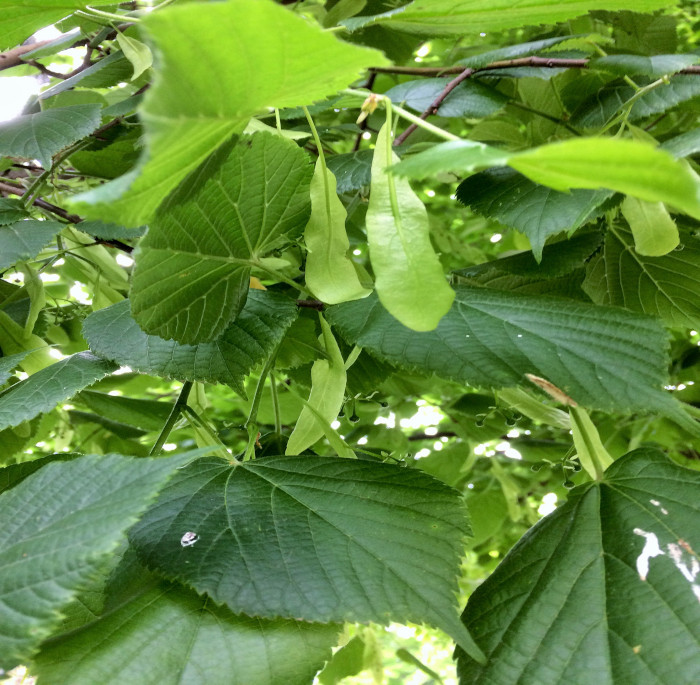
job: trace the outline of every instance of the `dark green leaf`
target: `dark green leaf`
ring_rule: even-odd
[[[660,257],[648,257],[637,254],[633,247],[634,242],[631,233],[621,227],[614,227],[607,232],[603,253],[590,263],[583,287],[587,294],[597,303],[618,306],[658,317],[670,326],[700,328],[700,240],[687,234],[682,237],[682,247]]]
[[[25,350],[15,354],[0,357],[0,386],[4,385],[11,376],[15,369],[30,352],[32,350]]]
[[[698,531],[700,474],[671,463],[661,452],[645,448],[627,454],[609,467],[602,482],[582,486],[571,494],[569,501],[535,526],[516,545],[493,574],[471,596],[462,619],[490,657],[486,665],[477,664],[458,650],[458,667],[461,683],[560,685],[564,683],[634,683],[638,685],[693,683],[700,679],[700,608],[696,550],[700,548]]]
[[[152,400],[110,395],[106,393],[89,390],[80,393],[74,400],[84,405],[94,412],[118,422],[131,425],[146,431],[153,431],[161,429],[172,408],[170,403]]]
[[[696,128],[665,141],[660,147],[666,150],[676,158],[681,158],[697,154],[700,150],[700,128]]]
[[[0,226],[11,224],[28,217],[28,213],[21,200],[8,198],[0,198]]]
[[[496,61],[507,60],[532,55],[558,44],[581,36],[573,35],[565,35],[513,45],[481,53],[458,61],[457,63],[474,69],[481,68]]]
[[[318,679],[321,685],[334,685],[349,676],[355,675],[364,669],[364,655],[366,647],[364,642],[361,638],[356,636],[335,653],[323,670],[318,675]]]
[[[115,370],[117,366],[111,362],[95,356],[89,352],[80,352],[38,371],[0,394],[0,429],[15,426],[24,421],[49,411],[58,404]]]
[[[92,350],[104,357],[142,372],[180,380],[194,380],[223,383],[233,386],[239,393],[244,394],[242,382],[249,372],[272,351],[296,316],[296,304],[291,300],[281,295],[265,291],[251,290],[243,311],[216,341],[194,345],[183,345],[144,333],[131,316],[128,300],[93,313],[84,322],[84,335]]]
[[[99,221],[83,221],[76,225],[76,228],[93,237],[106,240],[125,240],[142,237],[147,227],[144,226],[136,228],[127,228],[118,224],[106,223]]]
[[[59,453],[36,459],[31,461],[12,464],[0,469],[0,493],[1,493],[14,487],[36,471],[45,466],[55,461],[66,461],[71,460],[81,455],[74,453]]]
[[[440,626],[459,642],[470,644],[469,636],[454,629],[453,606],[462,537],[468,530],[458,492],[417,471],[379,463],[334,458],[298,457],[273,457],[231,465],[212,459],[197,460],[182,470],[129,535],[144,561],[167,577],[176,578],[235,610],[262,617],[291,617],[314,621],[418,621]],[[194,544],[183,546],[180,539],[188,530],[199,536]]]
[[[147,333],[189,344],[211,341],[220,336],[244,306],[248,292],[251,266],[290,236],[300,235],[306,223],[310,212],[309,185],[313,169],[303,151],[293,142],[271,134],[259,133],[239,143],[225,160],[214,158],[202,168],[196,180],[187,180],[180,189],[164,203],[141,242],[134,269],[131,293],[131,308],[137,322]]]
[[[328,167],[336,177],[337,181],[337,192],[343,193],[369,185],[371,180],[371,167],[373,155],[373,150],[363,150],[355,152],[332,156],[327,159],[327,163]]]
[[[100,106],[93,104],[87,104],[48,110],[34,114],[28,114],[0,125],[0,154],[30,160],[37,159],[46,170],[51,167],[53,156],[66,147],[91,133],[100,125]]]
[[[589,68],[601,70],[620,76],[644,75],[656,78],[668,74],[673,74],[700,61],[700,56],[692,54],[680,54],[656,55],[650,56],[617,54],[597,58],[589,62]]]
[[[0,270],[6,269],[17,262],[32,259],[61,231],[64,225],[56,221],[47,221],[25,220],[10,225],[0,226]]]
[[[0,602],[3,618],[0,628],[0,667],[7,670],[25,662],[31,654],[57,623],[60,611],[99,568],[100,557],[110,551],[133,523],[175,468],[183,463],[184,458],[132,459],[117,455],[101,456],[90,455],[64,463],[48,464],[0,496],[0,517],[3,523],[0,533]]]

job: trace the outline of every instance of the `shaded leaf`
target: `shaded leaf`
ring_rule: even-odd
[[[291,236],[300,234],[310,215],[309,186],[312,169],[304,152],[294,143],[278,136],[259,133],[239,143],[225,159],[215,156],[164,203],[139,246],[135,264],[130,297],[133,317],[147,333],[189,344],[212,341],[223,333],[244,306],[249,289],[251,265]]]
[[[700,61],[700,56],[692,54],[673,54],[648,56],[625,54],[616,54],[597,58],[589,61],[589,68],[601,70],[620,76],[644,75],[657,78],[664,75],[677,72]]]
[[[30,352],[32,350],[25,350],[15,354],[7,355],[0,357],[0,386],[5,384],[12,375],[15,369]]]
[[[0,226],[2,226],[14,223],[29,216],[29,215],[21,200],[12,198],[4,198],[0,198]]]
[[[111,362],[97,357],[89,352],[80,352],[40,370],[6,390],[0,394],[0,429],[15,426],[24,421],[49,411],[61,402],[115,370],[117,366]]]
[[[681,134],[663,142],[660,147],[666,150],[676,158],[681,158],[697,154],[700,150],[700,127]]]
[[[93,132],[100,124],[100,106],[96,104],[85,104],[47,110],[34,114],[27,114],[0,124],[0,154],[30,160],[37,159],[46,170],[51,167],[53,156],[71,144]]]
[[[371,180],[371,168],[373,156],[373,150],[360,150],[360,151],[332,156],[327,159],[327,165],[329,169],[335,176],[337,180],[337,192],[343,193],[369,185]]]
[[[234,610],[261,617],[287,617],[322,622],[342,620],[386,623],[391,620],[426,622],[440,627],[471,651],[471,638],[455,626],[453,604],[463,537],[468,528],[458,492],[417,471],[379,463],[337,458],[296,457],[272,457],[230,465],[218,459],[201,459],[180,470],[170,487],[164,489],[155,505],[130,532],[130,540],[146,563],[163,575],[180,580]],[[196,532],[197,543],[186,547],[180,543],[185,531]]]
[[[145,399],[140,399],[109,394],[92,390],[85,390],[74,398],[74,402],[78,402],[100,415],[115,421],[142,429],[144,431],[154,431],[162,428],[172,408],[171,403]]]
[[[656,684],[692,683],[700,679],[700,644],[696,628],[700,621],[699,587],[693,571],[700,542],[697,524],[700,474],[671,463],[662,452],[644,448],[626,454],[607,470],[603,482],[586,484],[572,492],[569,501],[541,521],[520,540],[495,571],[471,596],[462,618],[490,657],[486,665],[479,665],[457,650],[460,682],[487,682],[499,685],[527,682],[549,685],[578,682]]]
[[[17,262],[32,259],[61,231],[64,225],[56,221],[25,220],[10,225],[0,226],[0,269],[6,269]]]

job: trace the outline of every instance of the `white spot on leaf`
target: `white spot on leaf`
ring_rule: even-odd
[[[192,532],[185,532],[181,538],[180,543],[182,547],[188,547],[194,545],[198,541],[199,537],[196,533]]]

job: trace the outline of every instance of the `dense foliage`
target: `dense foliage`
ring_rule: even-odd
[[[467,684],[683,684],[700,683],[700,242],[699,13],[694,3],[663,0],[427,0],[185,1],[107,3],[78,0],[0,0],[0,90],[12,77],[35,76],[42,86],[19,115],[0,126],[0,669],[24,668],[43,685],[114,683],[265,685],[350,682],[456,682]],[[58,37],[30,37],[55,23]]]

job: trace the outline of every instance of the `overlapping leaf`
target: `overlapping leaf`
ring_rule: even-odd
[[[584,682],[676,685],[696,682],[700,677],[700,614],[697,551],[700,547],[698,531],[700,474],[671,463],[660,451],[642,448],[625,455],[607,470],[603,481],[573,490],[569,501],[539,523],[521,539],[496,570],[471,596],[462,618],[489,657],[486,665],[479,665],[458,650],[458,672],[462,683],[487,682],[499,685],[527,682],[549,685]]]
[[[9,427],[16,426],[22,422],[51,410],[58,404],[115,370],[118,366],[109,361],[97,357],[89,352],[80,352],[40,370],[0,394],[0,430]]]
[[[259,133],[238,144],[225,159],[215,157],[202,167],[196,179],[190,179],[164,204],[140,244],[135,263],[131,294],[131,308],[135,319],[147,333],[189,344],[211,341],[220,336],[244,306],[248,292],[251,266],[272,249],[283,243],[286,237],[300,234],[307,222],[310,210],[309,185],[313,169],[303,151],[293,142],[274,135]]]
[[[603,253],[590,262],[583,288],[596,303],[615,305],[657,317],[670,326],[700,327],[700,240],[684,234],[682,241],[683,247],[660,257],[647,257],[637,254],[633,247],[634,242],[630,232],[620,227],[616,227],[607,232]]]
[[[254,366],[265,358],[280,340],[297,315],[296,304],[291,300],[281,295],[265,291],[251,290],[243,311],[218,339],[210,343],[183,345],[144,333],[130,314],[128,300],[93,313],[84,322],[84,335],[92,350],[104,357],[141,372],[181,380],[192,380],[223,383],[233,386],[239,393],[244,394],[243,381]]]
[[[473,653],[469,635],[456,627],[452,609],[463,535],[468,531],[459,493],[420,472],[380,463],[337,458],[297,457],[269,457],[232,466],[215,459],[200,459],[181,470],[129,536],[145,563],[167,577],[178,579],[234,610],[261,617],[291,617],[312,621],[418,621],[440,626]],[[197,535],[196,543],[184,547],[180,541],[187,531]]]
[[[337,180],[337,192],[343,193],[360,188],[369,184],[371,180],[371,167],[373,155],[373,150],[361,150],[356,152],[332,156],[328,158],[327,163],[328,167],[335,176]]]
[[[62,230],[63,224],[56,221],[45,221],[27,220],[0,227],[0,269],[6,269],[17,262],[32,259]]]
[[[208,6],[205,13],[196,3],[167,8],[144,17],[141,24],[152,40],[161,58],[157,82],[147,93],[140,114],[146,130],[147,153],[140,170],[81,196],[80,210],[95,217],[135,226],[147,223],[162,200],[182,179],[231,136],[242,131],[250,118],[267,107],[294,107],[324,98],[351,84],[367,66],[386,64],[386,59],[377,51],[342,43],[316,25],[274,3],[251,0],[233,0]],[[217,40],[224,32],[227,41]],[[230,45],[237,45],[236,52],[230,51]]]

